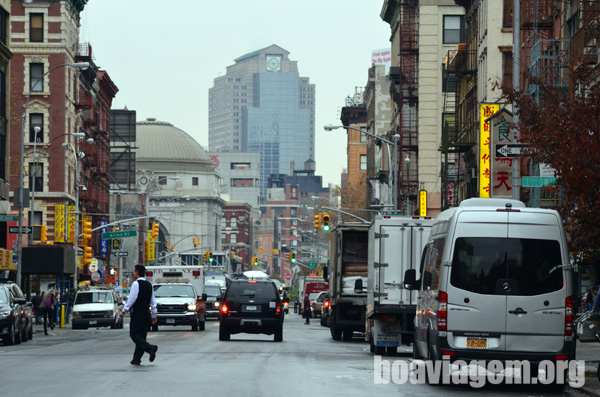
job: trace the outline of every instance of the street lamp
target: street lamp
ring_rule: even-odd
[[[22,117],[21,134],[20,159],[19,184],[18,228],[17,245],[17,254],[18,256],[16,282],[21,286],[22,262],[22,244],[23,210],[24,169],[24,157],[25,135],[25,128],[28,106],[31,95],[31,88],[37,85],[46,75],[59,68],[66,67],[70,67],[75,69],[86,70],[90,67],[88,62],[83,62],[79,63],[62,64],[50,69],[39,77],[29,86],[28,95],[26,100]]]
[[[361,129],[359,129],[347,126],[342,126],[326,125],[324,127],[325,131],[331,131],[335,129],[343,128],[347,130],[352,130],[357,131],[366,135],[374,138],[378,140],[394,147],[394,161],[392,169],[393,193],[393,208],[396,213],[398,209],[397,172],[397,154],[398,152],[397,147],[397,143],[400,138],[400,134],[394,134],[393,136],[394,142],[385,139]]]

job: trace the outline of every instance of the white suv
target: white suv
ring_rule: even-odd
[[[73,309],[72,324],[72,329],[86,329],[89,327],[102,327],[109,326],[114,329],[119,328],[123,328],[123,321],[120,316],[123,306],[122,300],[111,288],[105,287],[88,287],[78,291],[75,297]]]

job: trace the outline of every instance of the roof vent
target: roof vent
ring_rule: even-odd
[[[150,121],[152,122],[157,120],[156,119],[156,118],[150,117],[145,120]]]

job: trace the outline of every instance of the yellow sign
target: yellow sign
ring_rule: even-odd
[[[479,151],[479,197],[490,198],[490,122],[485,122],[485,120],[494,114],[499,111],[499,104],[488,104],[482,103],[480,106],[480,128]]]
[[[427,191],[426,191],[423,190],[419,192],[420,202],[420,216],[427,216]]]
[[[67,225],[68,235],[67,242],[72,243],[74,242],[74,234],[76,218],[76,214],[74,213],[76,209],[75,206],[70,205],[68,208]]]
[[[148,241],[147,248],[148,246],[147,256],[147,260],[150,261],[154,261],[156,260],[155,255],[155,245],[152,241],[152,233],[150,230],[148,233]]]
[[[55,204],[54,227],[54,242],[61,243],[65,243],[65,223],[66,209],[66,205],[62,204]]]
[[[12,258],[13,254],[13,250],[0,249],[0,270],[5,270],[16,271],[17,269],[16,263],[13,263]]]

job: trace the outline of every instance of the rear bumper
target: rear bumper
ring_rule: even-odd
[[[115,318],[84,318],[82,319],[72,319],[72,325],[75,326],[100,327],[112,326],[115,322]]]
[[[269,318],[246,318],[228,317],[226,318],[221,318],[220,323],[220,327],[225,327],[232,334],[240,333],[263,334],[272,334],[283,325],[283,317]]]

